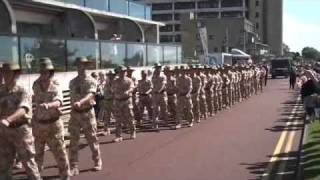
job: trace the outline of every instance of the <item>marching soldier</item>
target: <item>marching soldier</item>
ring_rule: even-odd
[[[43,168],[43,161],[45,149],[45,145],[47,144],[52,152],[57,162],[60,175],[62,180],[69,180],[69,163],[65,146],[64,141],[64,126],[63,122],[60,118],[61,113],[58,108],[62,105],[63,99],[62,91],[59,86],[59,84],[54,78],[54,68],[52,63],[49,58],[41,58],[40,61],[40,77],[34,82],[33,87],[35,108],[32,120],[33,129],[33,133],[35,140],[35,146],[36,154],[35,159],[41,172]]]
[[[71,175],[74,176],[79,174],[78,163],[78,158],[79,144],[80,134],[81,130],[82,130],[87,140],[89,145],[92,152],[92,159],[94,162],[94,170],[98,171],[102,169],[102,163],[97,135],[97,124],[94,112],[93,106],[95,103],[94,99],[97,88],[96,81],[92,77],[87,74],[87,70],[91,62],[85,57],[78,57],[75,62],[77,67],[78,76],[71,80],[69,85],[72,109],[69,123],[70,141],[70,157]]]
[[[113,93],[111,89],[113,81],[114,81],[115,77],[115,73],[111,70],[107,72],[107,77],[105,85],[103,88],[103,92],[104,98],[102,102],[102,110],[100,114],[99,115],[99,119],[103,120],[104,124],[104,131],[105,131],[104,135],[110,135],[111,133],[110,126],[111,120],[113,113]]]
[[[154,66],[155,69],[152,78],[153,89],[152,90],[152,100],[153,106],[152,104],[153,110],[153,128],[158,129],[159,117],[161,111],[161,115],[164,116],[165,121],[168,122],[168,118],[167,101],[167,97],[166,88],[167,80],[166,76],[161,74],[161,68],[162,68],[161,64],[157,63]]]
[[[132,94],[133,111],[134,115],[134,119],[137,121],[139,121],[139,111],[140,113],[138,105],[137,90],[137,82],[136,78],[132,76],[134,71],[134,69],[133,69],[129,66],[127,66],[127,78],[128,76],[132,80],[134,84],[134,88]]]
[[[176,79],[177,78],[173,77],[173,73],[172,69],[168,66],[164,68],[164,72],[167,78],[167,83],[166,88],[168,99],[168,110],[170,115],[173,119],[176,118],[176,114],[177,98],[176,94],[177,90],[176,83]]]
[[[181,71],[181,75],[177,78],[177,90],[178,88],[177,95],[177,119],[176,117],[177,124],[175,128],[178,129],[180,129],[182,125],[182,119],[184,118],[185,112],[186,114],[186,115],[188,123],[188,127],[192,127],[193,125],[194,118],[192,109],[193,107],[190,94],[192,91],[192,79],[186,75],[186,68],[183,66],[181,66],[180,71]]]
[[[205,88],[206,98],[207,105],[208,111],[210,116],[213,116],[214,112],[213,97],[213,93],[212,89],[213,85],[213,79],[211,74],[210,73],[210,69],[212,69],[208,66],[205,66],[205,74],[207,79],[207,83]]]
[[[201,116],[202,117],[205,119],[207,118],[207,107],[205,93],[205,88],[207,84],[207,80],[206,75],[205,76],[202,72],[202,70],[199,65],[197,68],[197,72],[196,72],[199,77],[200,77],[201,81],[201,86],[199,96],[199,104]]]
[[[219,68],[217,71],[216,77],[217,75],[217,87],[218,103],[218,110],[221,111],[223,106],[223,98],[222,93],[223,95],[222,91],[223,81],[221,75],[221,71]]]
[[[197,67],[191,66],[190,72],[190,76],[192,80],[192,90],[191,95],[193,107],[194,120],[198,123],[200,123],[200,107],[199,97],[202,85],[201,83],[201,79],[196,73],[197,69],[195,68]]]
[[[230,109],[229,93],[230,80],[227,74],[227,69],[224,68],[222,72],[223,88],[222,87],[223,99],[223,103],[226,109]]]
[[[124,66],[120,66],[117,68],[118,74],[118,78],[115,79],[112,84],[112,91],[114,96],[113,109],[114,115],[116,122],[116,137],[113,142],[119,142],[123,141],[122,132],[123,126],[125,123],[128,127],[130,131],[130,138],[135,140],[136,136],[136,129],[134,119],[132,98],[132,94],[134,89],[134,84],[132,80],[126,76],[126,69]]]
[[[216,74],[217,69],[215,65],[213,68],[212,66],[211,73],[213,82],[212,91],[213,97],[212,95],[213,99],[213,108],[215,115],[218,111],[218,93],[217,89],[218,85],[218,81],[217,72]]]
[[[151,119],[152,121],[152,99],[151,94],[153,86],[151,80],[147,78],[147,72],[143,70],[142,72],[141,70],[141,75],[142,79],[138,81],[138,86],[137,88],[139,96],[139,101],[138,105],[139,109],[139,119],[137,122],[139,127],[140,126],[142,125],[142,122],[143,114],[146,107],[150,121]]]
[[[13,163],[17,153],[25,168],[29,179],[34,180],[42,180],[38,168],[34,158],[35,157],[34,140],[31,129],[30,122],[32,108],[31,97],[24,88],[16,83],[21,73],[21,70],[19,65],[15,63],[4,63],[2,71],[3,71],[4,84],[0,88],[0,155],[1,159],[0,164],[0,180],[8,180],[12,179],[12,171]]]

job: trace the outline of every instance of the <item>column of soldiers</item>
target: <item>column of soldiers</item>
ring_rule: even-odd
[[[87,72],[91,63],[86,57],[80,57],[75,59],[78,75],[69,82],[71,106],[71,110],[68,130],[70,134],[69,156],[65,147],[63,122],[60,117],[62,113],[59,109],[63,103],[62,90],[54,76],[55,69],[49,57],[40,59],[40,75],[33,85],[33,97],[27,92],[25,88],[17,83],[21,70],[19,65],[15,63],[5,63],[0,66],[0,179],[12,180],[12,168],[17,154],[25,169],[30,180],[40,180],[43,167],[43,159],[46,144],[50,149],[56,160],[60,175],[62,180],[69,180],[71,176],[79,175],[78,158],[80,132],[84,134],[92,153],[93,170],[98,171],[102,169],[101,155],[97,135],[97,122],[94,110],[97,82]],[[213,116],[224,109],[228,109],[236,103],[248,98],[262,90],[265,83],[265,71],[263,67],[243,65],[232,66],[228,65],[220,66],[195,65],[189,66],[163,67],[157,63],[154,67],[154,71],[150,79],[146,70],[141,71],[141,79],[137,81],[131,76],[134,70],[129,67],[119,66],[114,70],[108,72],[103,91],[104,98],[100,105],[101,110],[98,116],[99,120],[103,121],[105,134],[111,134],[111,120],[115,120],[115,137],[114,142],[123,142],[123,132],[130,133],[130,139],[136,139],[136,128],[146,128],[144,121],[148,119],[151,123],[153,129],[159,130],[159,126],[166,126],[170,128],[179,129],[184,126],[193,128],[194,122],[199,123],[203,120]],[[144,116],[146,111],[149,116]]]

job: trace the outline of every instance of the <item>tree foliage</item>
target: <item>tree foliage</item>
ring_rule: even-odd
[[[311,59],[316,60],[320,58],[320,52],[316,49],[312,47],[306,47],[304,48],[303,48],[302,52],[302,56],[307,59]]]

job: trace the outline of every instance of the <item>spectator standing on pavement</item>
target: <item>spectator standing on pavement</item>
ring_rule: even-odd
[[[290,73],[289,84],[290,82],[290,89],[295,89],[296,79],[297,77],[296,68],[292,67]]]
[[[77,67],[78,76],[71,80],[69,85],[71,101],[71,107],[72,107],[70,120],[69,122],[70,144],[70,157],[71,175],[74,176],[79,174],[78,163],[79,159],[78,158],[79,144],[81,129],[84,134],[86,138],[90,148],[92,152],[92,159],[94,162],[94,170],[98,171],[102,169],[102,162],[100,153],[100,149],[97,136],[97,125],[96,118],[94,112],[93,106],[95,105],[95,96],[97,89],[97,83],[91,76],[87,75],[87,70],[89,67],[91,62],[85,57],[78,57],[75,62]]]
[[[36,106],[34,112],[32,120],[33,133],[35,140],[35,146],[36,154],[35,159],[38,165],[40,173],[43,169],[43,163],[46,143],[50,149],[55,157],[60,174],[62,180],[70,180],[69,163],[65,146],[64,141],[64,126],[63,122],[60,118],[61,112],[58,108],[62,106],[63,98],[62,91],[57,80],[54,79],[54,68],[52,63],[49,58],[41,58],[40,61],[40,77],[34,82],[33,87],[34,97],[33,99]]]
[[[13,63],[4,63],[2,71],[3,71],[4,83],[0,88],[0,160],[0,180],[8,180],[12,179],[12,166],[17,153],[24,166],[29,179],[32,180],[40,180],[42,179],[39,172],[38,167],[35,161],[34,139],[32,133],[30,123],[32,107],[31,95],[27,93],[25,88],[17,83],[19,76],[20,78],[21,70],[19,64]]]

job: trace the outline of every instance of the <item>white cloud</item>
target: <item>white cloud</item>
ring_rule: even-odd
[[[289,15],[289,14],[284,13],[284,33],[283,31],[284,39],[284,43],[288,44],[292,52],[293,51],[301,51],[304,47],[309,46],[316,48],[320,51],[320,26],[316,24],[318,22],[314,22],[313,24],[302,21],[301,20]]]

